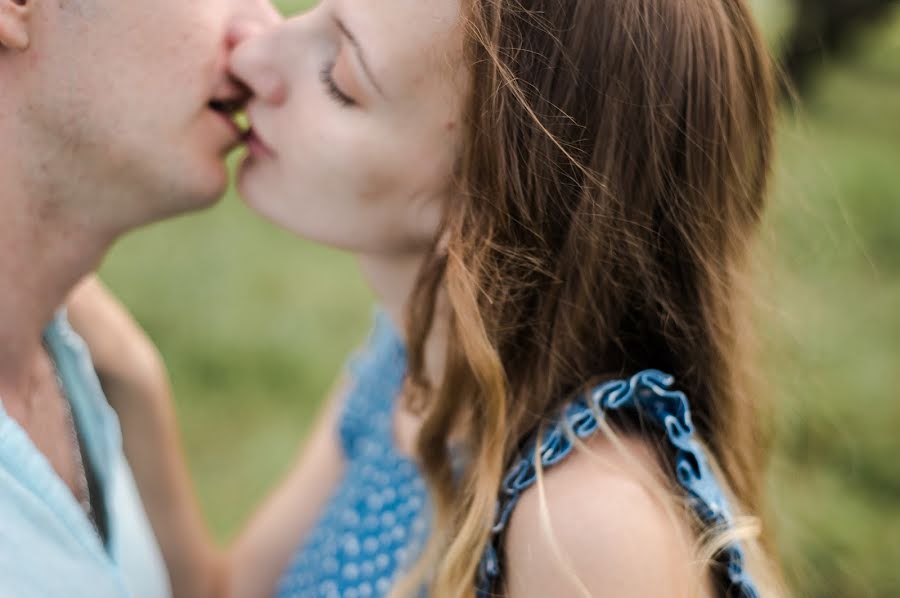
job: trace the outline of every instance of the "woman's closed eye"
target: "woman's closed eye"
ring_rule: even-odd
[[[320,73],[320,78],[328,94],[343,107],[353,107],[358,105],[357,101],[341,89],[335,81],[333,74],[336,62],[328,62],[323,68]]]

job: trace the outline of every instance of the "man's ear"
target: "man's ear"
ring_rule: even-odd
[[[31,41],[31,33],[29,21],[32,4],[38,0],[0,0],[0,49],[5,49],[21,51],[27,49]]]

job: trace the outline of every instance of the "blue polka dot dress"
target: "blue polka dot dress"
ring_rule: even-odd
[[[395,580],[415,562],[427,539],[430,508],[424,481],[415,463],[397,450],[394,445],[393,423],[394,403],[400,393],[406,369],[405,351],[401,340],[386,316],[379,312],[366,348],[351,361],[349,368],[354,380],[342,412],[339,433],[347,464],[344,476],[316,525],[307,537],[280,581],[276,595],[281,598],[369,598],[386,596]]]
[[[406,355],[402,340],[385,314],[379,312],[366,347],[349,364],[354,383],[345,401],[338,430],[346,461],[345,473],[319,519],[298,550],[281,579],[275,595],[280,598],[381,598],[388,594],[395,581],[415,563],[428,537],[431,509],[425,484],[417,465],[394,447],[393,416],[406,371]],[[510,516],[522,492],[536,482],[535,453],[544,467],[554,467],[571,453],[576,439],[595,433],[606,411],[639,410],[655,424],[672,446],[676,469],[673,474],[702,521],[722,530],[732,525],[733,519],[727,500],[708,466],[701,446],[695,441],[687,397],[671,388],[674,380],[662,372],[647,369],[626,380],[608,381],[568,404],[553,425],[540,436],[534,433],[506,474],[498,492],[496,515],[488,545],[482,558],[474,588],[479,598],[487,598],[502,591],[503,535]],[[736,598],[758,598],[758,592],[744,569],[744,554],[738,542],[724,548],[718,556],[725,574],[722,580],[723,595]]]

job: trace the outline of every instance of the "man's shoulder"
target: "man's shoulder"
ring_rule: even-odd
[[[117,575],[106,568],[102,545],[68,489],[20,426],[8,415],[0,413],[0,581],[0,596],[72,596],[76,598],[91,596],[106,597],[126,596]]]

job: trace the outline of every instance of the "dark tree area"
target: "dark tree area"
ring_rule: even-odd
[[[826,57],[844,53],[853,48],[853,41],[860,30],[887,16],[895,6],[900,5],[900,0],[793,0],[797,7],[797,17],[792,28],[788,31],[781,59],[787,78],[802,96],[808,90],[813,82],[816,71]]]

